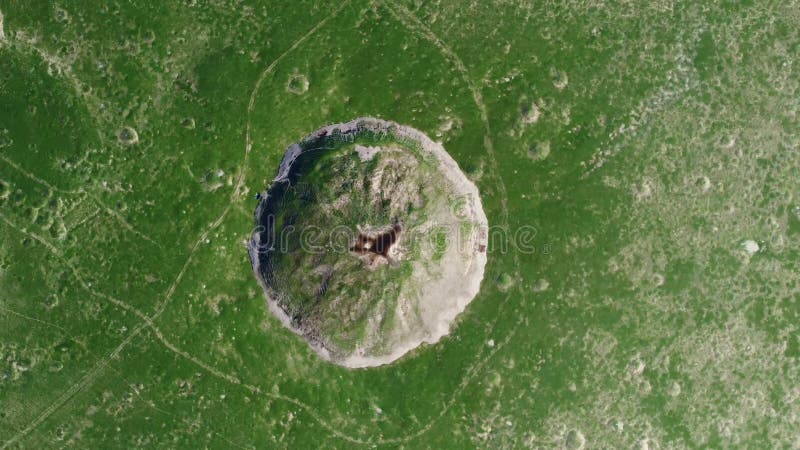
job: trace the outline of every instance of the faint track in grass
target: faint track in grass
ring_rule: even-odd
[[[69,195],[78,195],[85,194],[85,192],[82,188],[75,190],[70,190],[62,189],[37,176],[24,168],[10,158],[9,158],[2,153],[0,153],[0,159],[7,164],[20,173],[50,190],[57,193]]]
[[[9,220],[1,213],[0,220],[24,235],[33,239],[45,247],[71,271],[78,282],[85,290],[94,296],[102,298],[127,311],[131,312],[142,320],[126,338],[107,356],[99,360],[92,369],[60,395],[31,422],[17,434],[2,444],[0,449],[4,449],[23,438],[68,401],[86,387],[92,384],[96,378],[108,365],[112,358],[116,358],[124,347],[133,340],[144,327],[152,323],[144,313],[122,301],[94,290],[84,277],[58,249],[45,239],[38,235],[18,226]]]
[[[484,147],[487,152],[490,166],[497,180],[497,187],[500,192],[503,222],[507,224],[508,220],[507,195],[505,184],[500,175],[497,167],[496,158],[489,119],[488,109],[483,99],[482,92],[470,76],[467,68],[462,59],[440,38],[434,33],[408,9],[401,4],[389,1],[379,0],[379,4],[383,5],[397,21],[411,32],[432,43],[455,68],[471,93],[474,102],[479,112],[484,129]]]
[[[301,409],[319,424],[323,428],[334,436],[347,442],[362,445],[385,445],[400,444],[412,441],[430,431],[439,419],[443,417],[455,403],[461,394],[479,374],[493,356],[512,340],[522,322],[518,320],[512,329],[501,342],[497,343],[481,360],[471,366],[455,390],[436,416],[422,427],[413,432],[398,437],[369,440],[349,435],[327,422],[315,408],[295,398],[275,392],[266,391],[255,385],[243,382],[238,377],[223,372],[169,343],[158,330],[154,329],[157,338],[174,353],[188,360],[209,373],[234,385],[240,386],[252,393],[287,402],[296,406]]]
[[[346,0],[313,27],[270,63],[261,73],[258,78],[250,95],[246,117],[245,142],[245,153],[244,158],[237,182],[231,197],[232,202],[237,200],[241,194],[239,192],[243,186],[246,178],[247,165],[252,148],[252,115],[255,110],[257,96],[263,83],[281,61],[313,35],[328,22],[334,18],[346,7],[351,3],[351,0]]]
[[[220,215],[198,238],[194,243],[184,264],[167,291],[160,304],[156,306],[154,314],[150,318],[153,322],[157,320],[166,308],[176,289],[188,269],[197,250],[212,231],[218,228],[239,198],[246,179],[247,166],[252,148],[251,129],[251,115],[255,108],[255,100],[261,85],[266,78],[283,59],[315,33],[324,25],[333,18],[345,7],[349,4],[351,0],[347,0],[330,14],[324,18],[297,40],[286,50],[273,60],[261,73],[251,93],[247,111],[245,152],[239,173],[237,178],[237,182],[232,191],[229,202]]]
[[[20,313],[4,306],[0,304],[0,312],[4,312],[60,331],[69,339],[75,342],[79,342],[79,340],[72,336],[68,330],[56,324],[33,317]],[[173,418],[177,420],[177,416],[154,405],[147,402],[140,394],[137,389],[132,392],[146,405],[150,408],[162,414]],[[129,387],[135,385],[129,381],[123,373],[113,367],[105,366],[113,371],[116,377],[121,380],[126,382]],[[228,439],[222,434],[210,427],[215,433],[218,436],[227,442],[239,448],[253,448],[251,447],[245,447]],[[13,425],[7,424],[20,433],[23,431]],[[94,356],[98,356],[89,350],[87,348],[86,351]],[[155,327],[153,332],[160,333]],[[4,442],[3,448],[9,444]],[[164,344],[169,344],[165,340]]]
[[[117,358],[123,349],[138,336],[146,326],[158,331],[157,336],[164,338],[153,322],[165,308],[169,300],[172,296],[191,262],[193,256],[200,245],[212,230],[219,226],[230,208],[230,203],[220,216],[196,241],[192,248],[191,252],[181,270],[166,292],[163,300],[151,317],[140,310],[120,300],[92,288],[77,268],[51,243],[46,239],[15,224],[0,213],[0,219],[11,227],[41,244],[48,250],[68,268],[81,286],[94,297],[102,298],[123,309],[132,313],[141,320],[126,337],[107,357],[100,359],[90,371],[63,393],[37,416],[33,421],[20,432],[2,445],[1,449],[5,448],[24,437],[84,388],[92,384],[96,378],[108,365],[113,358]],[[33,180],[56,192],[75,194],[84,191],[69,191],[58,188],[31,173],[26,171],[4,156],[0,155],[2,159]],[[162,341],[167,348],[174,349],[171,343]],[[96,203],[99,200],[92,198]]]
[[[138,230],[131,224],[120,214],[104,204],[99,198],[81,188],[74,190],[63,189],[56,186],[37,176],[31,172],[25,169],[11,159],[0,153],[0,159],[13,168],[35,182],[45,187],[52,192],[64,195],[82,195],[87,196],[103,211],[111,216],[125,228],[137,236],[149,242],[162,250],[164,248],[150,237]]]
[[[119,213],[106,205],[98,198],[92,194],[88,194],[91,199],[105,212],[111,216],[126,229],[135,235],[147,241],[163,251],[163,247],[153,239],[144,233],[139,231],[131,224]]]
[[[28,320],[33,321],[52,328],[57,329],[65,333],[68,332],[64,328],[56,324],[23,314],[6,307],[0,304],[0,311]]]
[[[93,289],[80,272],[58,249],[44,238],[38,235],[18,226],[0,214],[0,221],[22,234],[31,238],[43,246],[65,266],[69,268],[76,280],[91,296],[101,298],[125,310],[133,313],[141,321],[109,355],[101,358],[90,371],[53,401],[50,405],[38,414],[36,418],[17,434],[1,445],[0,449],[4,449],[26,436],[40,424],[82,390],[93,383],[97,378],[109,365],[113,359],[117,359],[121,351],[146,328],[150,328],[158,339],[166,348],[179,356],[185,358],[214,375],[236,385],[242,384],[237,378],[222,372],[207,364],[190,354],[181,350],[166,339],[163,334],[148,316],[139,310],[118,299]],[[0,310],[59,329],[66,332],[63,328],[13,311],[0,305]]]

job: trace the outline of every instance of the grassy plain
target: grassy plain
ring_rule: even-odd
[[[793,447],[800,445],[800,275],[800,126],[800,4],[796,1],[425,1],[265,2],[213,1],[117,2],[0,0],[0,435],[0,447],[339,448],[361,446],[419,448],[541,448]],[[515,230],[534,226],[533,252],[499,238],[492,243],[484,286],[448,338],[381,369],[349,370],[326,363],[270,315],[251,272],[244,244],[252,228],[253,195],[271,181],[286,146],[321,126],[368,115],[415,127],[440,141],[479,186],[490,225]],[[137,131],[136,144],[119,142],[125,126]]]

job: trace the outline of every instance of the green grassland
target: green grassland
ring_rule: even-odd
[[[242,2],[230,0],[71,2],[0,0],[0,448],[359,448],[552,448],[795,447],[800,445],[800,243],[800,61],[800,4],[796,1],[365,1]],[[268,186],[286,146],[325,124],[371,115],[411,126],[440,141],[479,188],[490,225],[508,231],[492,239],[484,285],[448,337],[384,367],[352,371],[323,361],[269,313],[243,245],[251,233],[255,193]],[[524,252],[513,234],[524,226],[537,230]],[[138,143],[120,143],[123,127],[135,129]]]

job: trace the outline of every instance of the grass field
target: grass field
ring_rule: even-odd
[[[0,0],[0,448],[357,448],[795,448],[800,444],[800,6],[797,0],[641,1],[273,1],[195,0],[90,2]],[[350,370],[325,362],[270,314],[250,266],[245,244],[253,227],[254,196],[274,177],[285,147],[324,125],[362,116],[379,117],[417,128],[440,142],[479,187],[490,226],[506,229],[505,239],[493,239],[481,292],[459,318],[450,336],[379,369]],[[514,232],[532,227],[537,231],[523,253]]]

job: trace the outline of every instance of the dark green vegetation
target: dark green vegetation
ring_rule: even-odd
[[[419,448],[629,447],[797,447],[800,358],[800,196],[798,192],[800,88],[798,1],[502,2],[269,2],[246,6],[236,1],[60,2],[0,0],[0,447],[252,447],[331,448],[373,443]],[[437,137],[480,188],[489,222],[513,230],[532,224],[536,251],[523,253],[501,239],[492,242],[484,285],[449,338],[384,368],[351,371],[323,361],[268,313],[243,246],[252,229],[253,193],[268,184],[286,146],[317,127],[363,115],[385,117]],[[137,132],[136,144],[121,142],[127,126]]]

